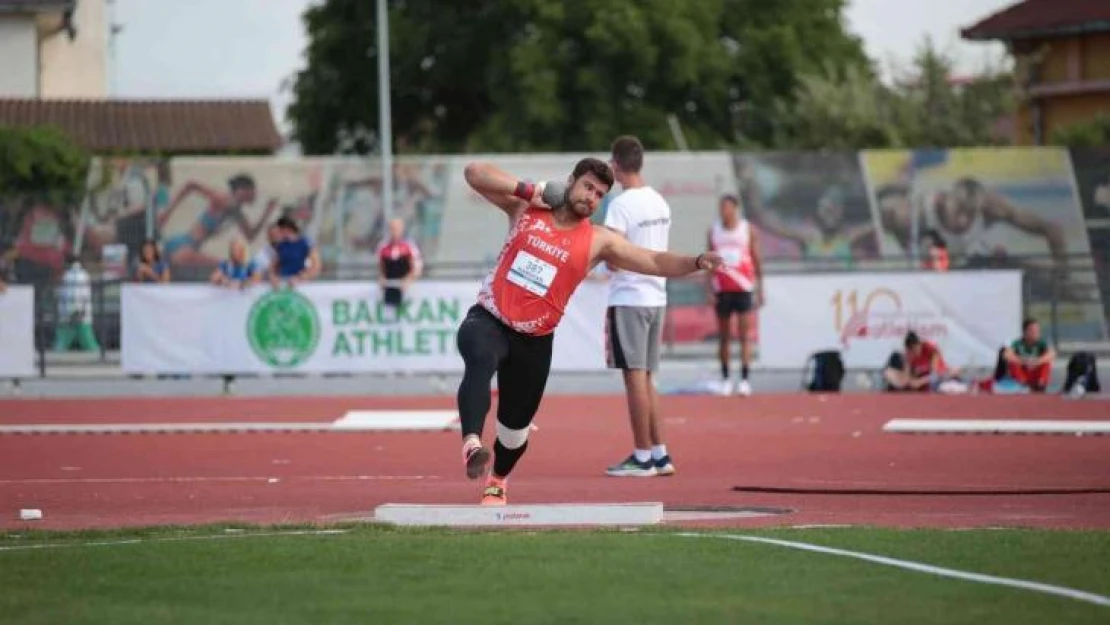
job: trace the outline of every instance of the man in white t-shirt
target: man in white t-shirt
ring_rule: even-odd
[[[635,450],[627,459],[607,469],[608,475],[616,477],[670,475],[676,471],[662,440],[658,410],[658,397],[653,378],[659,366],[661,334],[667,301],[666,279],[615,269],[611,274],[606,324],[606,346],[608,367],[622,370],[628,402]],[[640,141],[631,135],[616,138],[611,147],[611,165],[623,191],[609,203],[604,226],[623,235],[634,244],[654,251],[668,251],[671,211],[665,199],[643,181],[641,174],[644,150]]]

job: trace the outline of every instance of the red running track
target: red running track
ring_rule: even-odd
[[[622,396],[552,396],[545,400],[529,450],[509,483],[511,503],[663,501],[667,506],[734,506],[790,509],[790,514],[711,522],[718,525],[753,526],[816,524],[860,524],[897,527],[1005,527],[1110,528],[1110,494],[1008,495],[997,496],[776,494],[735,492],[732,487],[953,489],[1110,488],[1110,437],[909,435],[884,434],[880,427],[891,418],[1105,419],[1109,403],[1034,396],[976,397],[853,395],[834,396],[772,395],[747,398],[663,397],[666,438],[679,472],[666,478],[608,478],[603,469],[628,454],[631,446]],[[65,435],[0,435],[0,528],[36,527],[58,529],[222,522],[325,522],[367,515],[380,503],[471,503],[477,500],[481,484],[466,480],[461,467],[458,433],[413,433]],[[0,424],[243,421],[332,421],[351,409],[452,408],[451,398],[375,398],[0,400]],[[26,523],[17,518],[20,508],[42,508],[45,519]]]

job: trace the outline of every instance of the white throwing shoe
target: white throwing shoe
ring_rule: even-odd
[[[737,381],[736,392],[742,396],[750,396],[752,393],[752,389],[750,383],[746,380],[742,379]]]

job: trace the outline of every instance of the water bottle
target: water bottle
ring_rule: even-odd
[[[1077,381],[1073,386],[1069,395],[1073,399],[1078,399],[1082,398],[1086,394],[1086,390],[1085,386],[1082,381]]]

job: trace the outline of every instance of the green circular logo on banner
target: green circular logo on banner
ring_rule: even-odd
[[[293,368],[303,363],[316,351],[320,336],[320,322],[316,309],[310,300],[298,292],[290,290],[280,290],[267,293],[258,299],[249,311],[246,330],[251,348],[259,359],[275,368]]]

